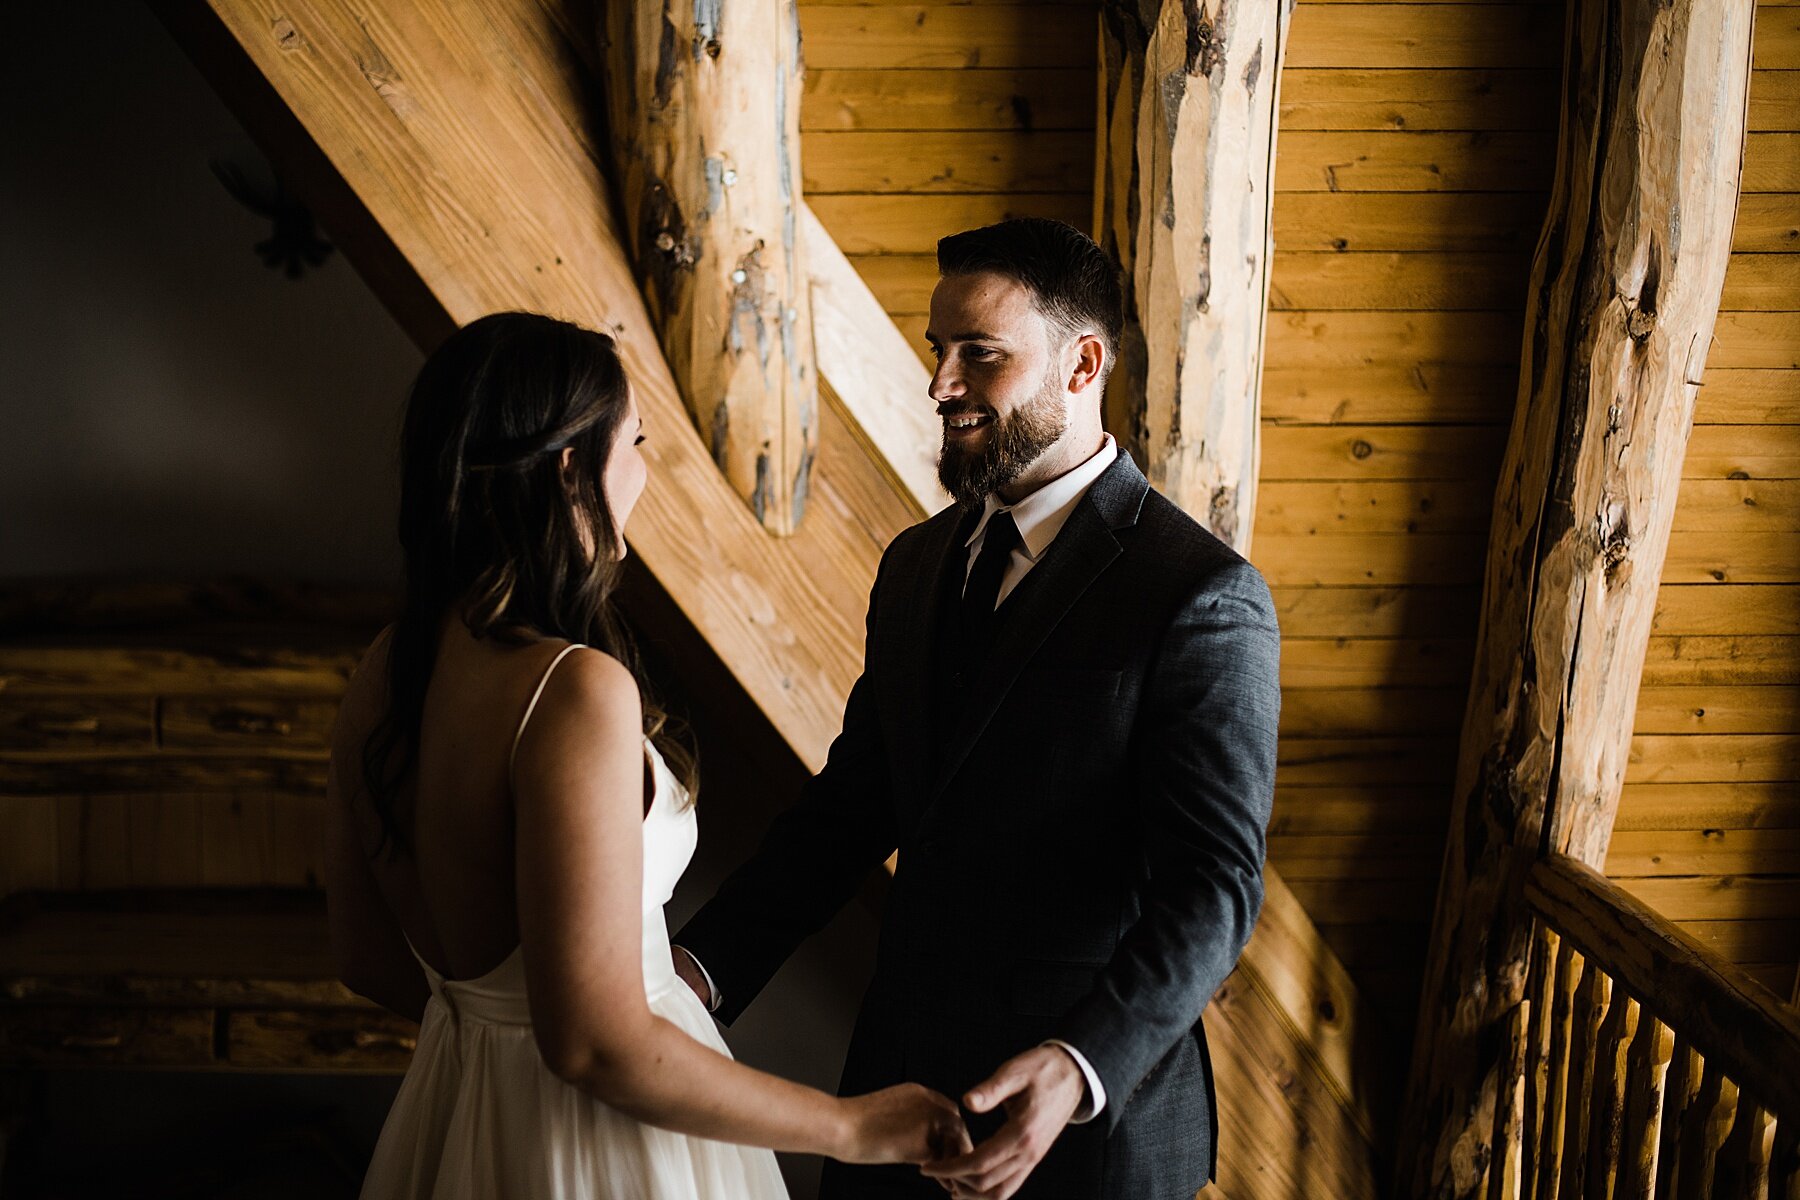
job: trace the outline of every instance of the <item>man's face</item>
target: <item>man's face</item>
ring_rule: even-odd
[[[1001,275],[988,272],[942,277],[933,294],[927,335],[938,361],[929,390],[945,428],[938,476],[948,492],[963,504],[976,504],[1014,479],[1060,439],[1069,426],[1068,394],[1063,386],[1056,336],[1023,284]]]

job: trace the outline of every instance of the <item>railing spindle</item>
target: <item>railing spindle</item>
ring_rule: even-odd
[[[1539,1145],[1534,1200],[1557,1200],[1557,1186],[1561,1172],[1571,1035],[1574,995],[1582,973],[1583,958],[1565,938],[1558,950],[1550,1020],[1551,1031],[1542,1140]]]
[[[1660,1134],[1664,1124],[1664,1092],[1674,1041],[1672,1030],[1648,1012],[1640,1012],[1637,1032],[1629,1047],[1624,1125],[1621,1136],[1619,1181],[1614,1193],[1615,1200],[1652,1200],[1655,1190]]]
[[[1585,1200],[1613,1200],[1622,1154],[1628,1052],[1640,1019],[1640,1004],[1614,984],[1612,999],[1596,1048],[1587,1154],[1588,1163],[1584,1191]]]
[[[1566,1127],[1562,1151],[1562,1167],[1558,1197],[1577,1200],[1585,1194],[1584,1180],[1590,1169],[1588,1138],[1591,1103],[1595,1082],[1597,1042],[1611,996],[1612,981],[1595,961],[1586,961],[1580,989],[1575,998],[1566,1107]]]
[[[1774,1152],[1772,1157],[1769,1190],[1772,1200],[1800,1200],[1800,1118],[1777,1119],[1774,1141]]]
[[[1769,1164],[1773,1126],[1768,1111],[1740,1091],[1735,1119],[1722,1147],[1715,1167],[1713,1195],[1720,1200],[1768,1200]]]
[[[1488,1200],[1521,1200],[1522,1143],[1526,1085],[1526,1044],[1531,1002],[1526,997],[1507,1015],[1506,1044],[1496,1096],[1487,1192]]]
[[[1699,1093],[1685,1114],[1681,1134],[1681,1165],[1676,1200],[1711,1200],[1717,1155],[1726,1138],[1735,1114],[1738,1086],[1724,1075],[1716,1063],[1702,1060],[1704,1068]]]
[[[1527,986],[1527,1057],[1520,1169],[1521,1195],[1530,1192],[1541,1153],[1550,1051],[1551,1011],[1555,989],[1555,971],[1561,937],[1542,920],[1535,923],[1532,954],[1529,960]]]
[[[1701,1081],[1701,1062],[1697,1051],[1677,1034],[1669,1077],[1660,1140],[1656,1200],[1672,1200],[1676,1197],[1681,1172],[1682,1132],[1698,1093]]]

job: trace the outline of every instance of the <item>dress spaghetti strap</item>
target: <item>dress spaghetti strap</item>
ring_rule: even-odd
[[[571,651],[582,648],[581,644],[571,643],[556,655],[545,670],[525,709],[514,738],[509,756],[508,776],[511,777],[519,743],[525,728],[532,715],[552,672]]]

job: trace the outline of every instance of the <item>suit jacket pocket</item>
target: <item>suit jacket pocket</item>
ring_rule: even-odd
[[[1037,960],[1022,960],[1015,966],[1011,990],[1011,1006],[1017,1014],[1060,1018],[1091,990],[1100,967],[1095,964]]]

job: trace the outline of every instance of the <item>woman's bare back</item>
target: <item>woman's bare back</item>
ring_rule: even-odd
[[[448,979],[469,979],[496,968],[518,945],[512,796],[509,778],[510,755],[532,697],[569,643],[553,638],[522,646],[474,637],[460,620],[446,620],[422,715],[417,770],[396,805],[395,817],[411,853],[373,853],[382,829],[360,777],[345,781],[352,810],[378,889],[417,953]],[[384,711],[387,700],[386,671],[367,670],[344,700],[345,731],[358,747]]]

